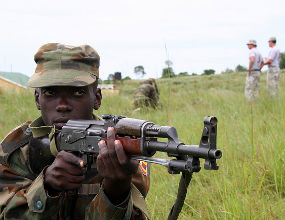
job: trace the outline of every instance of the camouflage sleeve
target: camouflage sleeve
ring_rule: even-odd
[[[129,195],[127,199],[121,204],[116,206],[112,204],[106,195],[101,187],[98,194],[92,201],[88,207],[86,213],[87,219],[125,219],[144,220],[149,219],[149,215],[147,205],[145,201],[145,198],[148,192],[150,184],[150,164],[146,162],[142,161],[139,165],[138,171],[133,175],[132,179],[131,190]]]
[[[140,192],[144,198],[146,197],[149,190],[150,184],[150,163],[144,162],[146,161],[141,161],[139,164],[139,166],[138,171],[134,174],[132,178],[132,182],[135,186]]]
[[[46,193],[44,188],[43,179],[43,173],[41,173],[33,180],[29,178],[27,167],[23,161],[25,148],[19,148],[10,157],[9,161],[11,161],[9,166],[1,164],[0,167],[0,177],[1,181],[0,186],[0,205],[2,210],[1,212],[0,219],[56,219],[56,213],[58,213],[59,201],[59,197],[49,197]]]
[[[92,201],[88,207],[86,211],[86,219],[90,219],[90,220],[94,219],[109,220],[129,219],[132,211],[132,200],[130,199],[130,195],[128,196],[124,202],[116,206],[112,204],[104,192],[103,188],[101,187],[98,194],[96,196]]]
[[[150,219],[147,206],[145,199],[149,190],[150,184],[150,163],[144,162],[146,161],[142,161],[139,163],[139,167],[137,172],[134,176],[133,174],[132,180],[133,186],[131,191],[132,195],[131,195],[133,202],[133,207],[132,218],[130,219]]]
[[[128,220],[132,219],[133,220],[145,220],[150,218],[148,213],[147,206],[143,197],[138,189],[132,184],[130,193],[126,200],[120,204],[116,206],[112,204],[104,192],[103,188],[101,187],[99,192],[87,208],[86,219],[90,220],[94,219],[107,220]]]

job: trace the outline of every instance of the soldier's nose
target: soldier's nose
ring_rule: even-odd
[[[56,105],[56,110],[61,112],[62,111],[70,111],[72,110],[72,106],[68,103],[67,99],[63,98],[60,98],[60,99],[57,106]]]

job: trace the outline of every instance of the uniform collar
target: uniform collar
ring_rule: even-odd
[[[43,121],[42,117],[39,117],[30,124],[29,127],[31,130],[34,138],[37,138],[42,137],[47,135],[52,131],[53,127],[54,126],[45,126]]]

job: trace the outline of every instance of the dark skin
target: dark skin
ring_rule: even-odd
[[[35,99],[37,107],[41,112],[44,123],[48,126],[55,125],[56,128],[61,129],[68,120],[72,119],[91,120],[93,115],[93,109],[98,110],[101,104],[102,97],[101,92],[95,84],[83,87],[59,86],[41,88],[35,90]],[[96,164],[98,172],[103,178],[103,185],[104,191],[110,200],[114,205],[118,204],[125,200],[130,191],[131,177],[137,170],[138,166],[138,162],[134,160],[130,160],[125,153],[121,142],[115,139],[115,130],[112,128],[108,128],[107,135],[107,141],[102,141],[98,144],[100,149]],[[57,195],[60,191],[76,189],[80,187],[84,179],[84,169],[80,166],[82,159],[68,152],[60,151],[54,161],[45,171],[44,184],[50,195]]]

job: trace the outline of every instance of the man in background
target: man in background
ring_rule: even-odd
[[[268,65],[267,80],[267,88],[270,96],[274,96],[278,95],[278,87],[280,79],[280,70],[279,66],[281,58],[279,49],[276,46],[276,37],[270,37],[268,42],[271,49],[270,48],[269,54],[267,58],[265,58],[265,61],[263,65]]]
[[[257,44],[255,40],[249,40],[247,44],[249,50],[249,65],[248,72],[245,85],[245,95],[249,102],[251,102],[257,99],[258,97],[258,86],[260,78],[261,72],[261,68],[263,63],[263,59],[260,53],[257,49]]]

